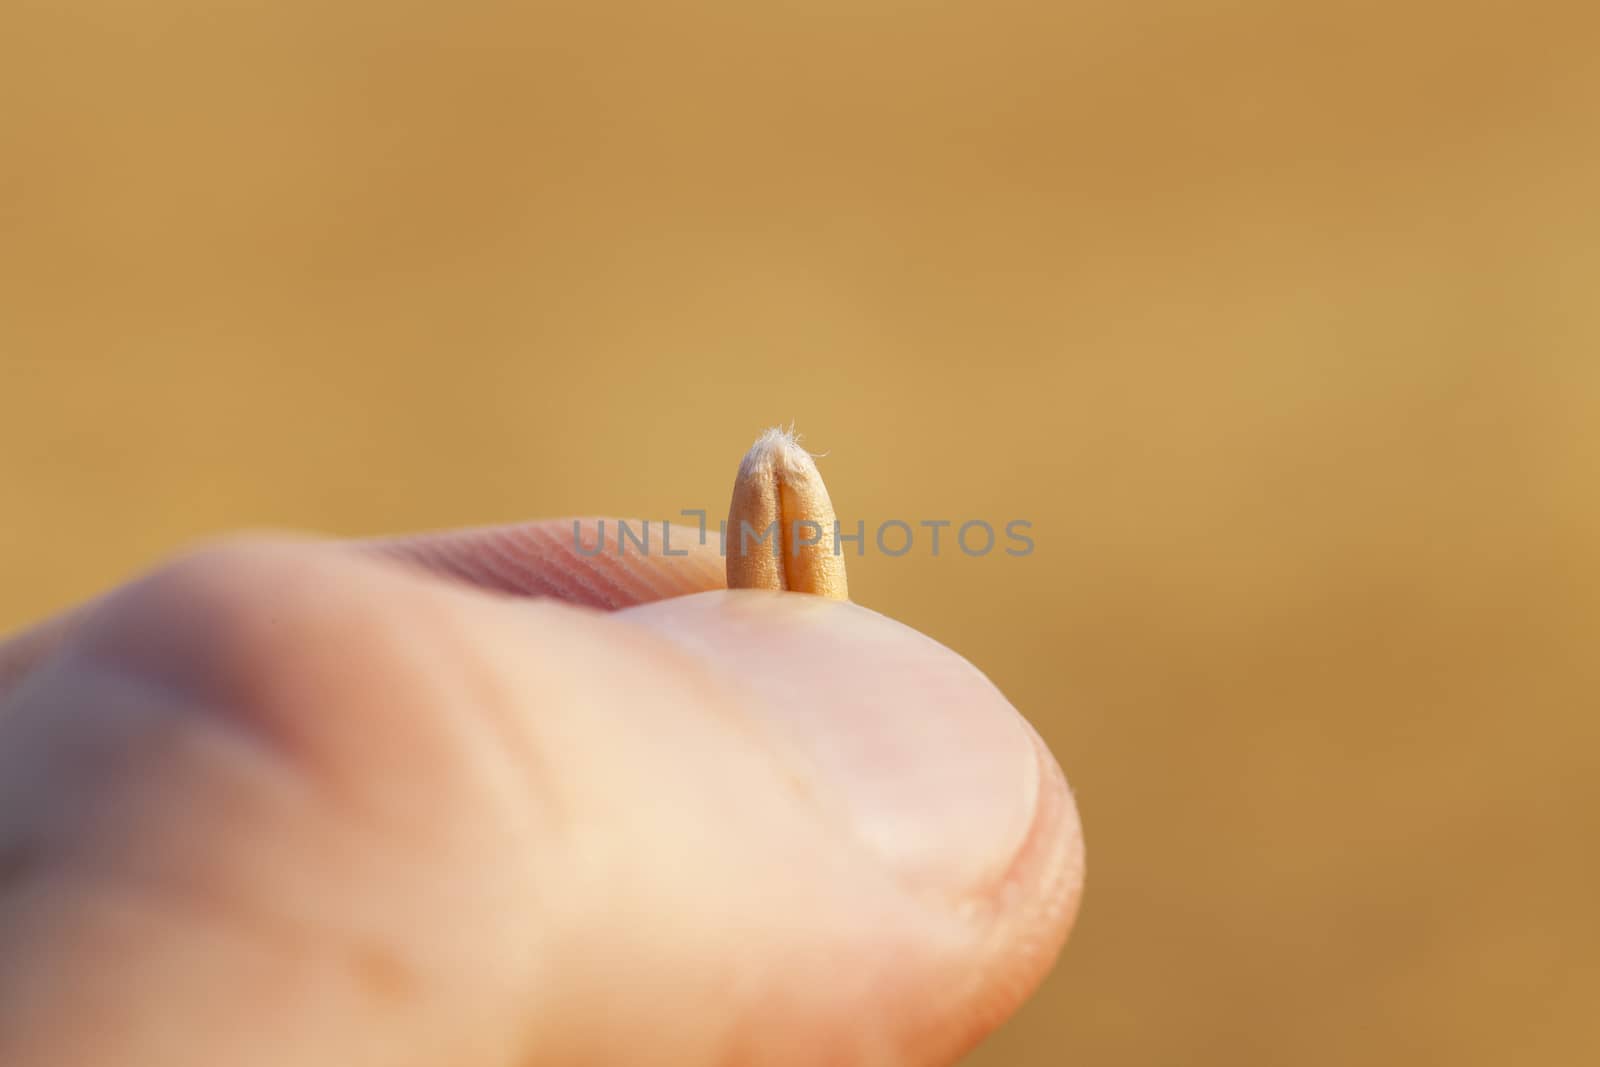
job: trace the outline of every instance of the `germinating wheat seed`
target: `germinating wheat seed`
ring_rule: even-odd
[[[835,511],[813,458],[800,446],[794,433],[776,427],[763,433],[740,464],[731,500],[726,533],[726,570],[728,588],[749,588],[805,592],[842,600],[848,598],[843,554],[835,551]]]

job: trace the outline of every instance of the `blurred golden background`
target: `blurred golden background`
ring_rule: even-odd
[[[1031,519],[1038,550],[1027,557],[871,553],[850,565],[854,598],[924,629],[985,669],[1047,736],[1076,786],[1089,838],[1089,886],[1077,934],[1041,995],[970,1064],[1574,1064],[1600,1048],[1599,805],[1597,402],[1600,397],[1600,20],[1580,3],[961,2],[221,3],[19,2],[0,13],[0,629],[67,605],[197,539],[241,527],[299,527],[352,535],[585,513],[671,518],[682,508],[724,509],[735,464],[762,426],[797,420],[846,519]]]

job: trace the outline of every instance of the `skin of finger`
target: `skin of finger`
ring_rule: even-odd
[[[726,587],[724,562],[714,530],[658,521],[586,517],[476,528],[355,543],[355,547],[420,566],[431,573],[482,589],[522,596],[550,597],[568,603],[609,610]]]
[[[0,643],[0,701],[37,665],[64,642],[77,612],[68,612],[44,621],[23,631]]]
[[[841,762],[871,775],[867,787],[852,781],[846,792],[881,796],[910,793],[917,813],[911,824],[891,817],[884,842],[881,804],[872,804],[870,844],[887,849],[908,889],[965,927],[969,948],[956,987],[948,988],[946,1019],[966,1024],[968,1042],[981,1038],[1016,1010],[1052,967],[1078,914],[1085,875],[1083,838],[1075,803],[1059,765],[1039,735],[981,672],[957,654],[908,627],[854,604],[816,596],[733,589],[656,602],[620,612],[617,617],[652,628],[722,667],[728,683],[743,686],[742,707],[785,736],[793,748],[835,770]],[[1023,744],[995,744],[1014,733]],[[824,789],[837,780],[823,772]]]
[[[808,798],[805,772],[747,717],[715,674],[671,644],[586,611],[488,596],[314,546],[248,545],[205,552],[115,596],[9,699],[0,740],[0,1063],[163,1063],[238,1063],[936,1063],[969,1038],[973,1022],[942,1023],[983,936],[925,908],[871,868]]]
[[[585,607],[615,610],[667,598],[725,588],[725,567],[716,537],[702,528],[656,521],[582,517],[487,526],[327,544],[341,545],[352,552],[401,563],[438,578],[482,590],[516,596],[547,598]],[[91,600],[0,640],[0,701],[59,646],[72,629],[97,607]],[[627,540],[619,533],[624,524],[631,533]],[[274,533],[270,539],[284,541],[287,535]]]

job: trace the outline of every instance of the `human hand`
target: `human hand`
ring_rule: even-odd
[[[689,557],[579,555],[567,522],[374,543],[263,539],[233,542],[192,554],[0,648],[0,1062],[10,1067],[439,1067],[610,1065],[949,1064],[1012,1012],[1048,970],[1077,912],[1083,848],[1073,802],[1052,756],[997,690],[961,657],[904,626],[852,604],[793,594],[722,590],[722,559],[685,529],[673,535]]]

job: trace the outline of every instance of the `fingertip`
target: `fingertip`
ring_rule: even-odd
[[[745,705],[778,733],[811,765],[857,840],[913,896],[966,932],[963,1009],[974,1033],[984,1033],[1018,1006],[1050,969],[1074,921],[1083,886],[1084,847],[1077,809],[1060,767],[1043,740],[986,676],[958,654],[903,624],[850,603],[788,593],[727,591],[665,601],[624,611],[617,617],[656,631],[710,664],[743,690]]]

